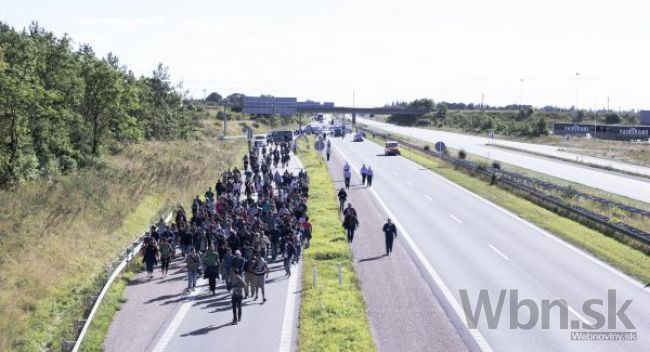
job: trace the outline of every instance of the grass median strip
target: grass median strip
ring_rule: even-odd
[[[309,173],[310,181],[309,216],[314,230],[310,248],[305,251],[302,284],[303,288],[301,300],[299,343],[300,351],[371,351],[375,350],[360,286],[353,265],[353,259],[340,223],[334,185],[321,155],[310,146],[311,138],[308,143],[301,142],[299,156]],[[343,271],[342,286],[338,281],[338,268],[341,264]],[[315,267],[317,272],[317,286],[313,287],[313,271]]]
[[[404,146],[402,146],[402,155],[478,195],[514,213],[523,219],[532,223],[587,251],[596,257],[618,268],[622,271],[646,283],[650,283],[650,257],[642,252],[577,222],[560,216],[546,209],[503,189],[490,185],[484,181],[454,168],[444,162],[426,154]],[[368,135],[369,139],[381,144],[384,140]]]

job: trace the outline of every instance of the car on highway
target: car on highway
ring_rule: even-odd
[[[387,141],[385,144],[385,155],[389,156],[390,155],[399,155],[401,154],[400,150],[400,146],[399,142],[395,141]]]
[[[267,137],[264,135],[255,135],[253,139],[254,146],[261,147],[267,144]]]
[[[363,142],[363,137],[362,133],[358,132],[354,134],[353,141],[356,142]]]

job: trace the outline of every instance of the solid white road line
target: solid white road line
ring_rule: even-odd
[[[488,243],[488,246],[499,255],[505,259],[509,261],[511,260],[504,254],[502,252],[492,245]]]
[[[426,195],[424,195],[425,198],[430,201],[433,202],[433,200],[430,196]]]
[[[374,189],[370,187],[370,191],[374,196],[380,205],[399,230],[402,237],[421,263],[424,268],[434,281],[448,302],[452,307],[458,318],[465,326],[470,335],[482,351],[493,351],[489,344],[478,329],[470,329],[467,325],[465,314],[450,290],[436,271],[431,264],[417,246],[409,234],[401,224],[398,219],[390,210]],[[338,147],[335,143],[334,147],[342,157],[352,168],[357,173],[359,173],[358,169],[353,165]]]
[[[449,213],[449,216],[459,224],[462,224],[462,221],[455,216],[451,213]]]
[[[587,253],[581,250],[543,229],[521,218],[515,214],[472,192],[434,172],[430,170],[426,170],[433,176],[467,194],[487,204],[499,211],[522,223],[539,233],[547,237],[596,264],[636,287],[646,292],[644,288],[644,284],[637,280],[629,276]],[[415,165],[420,165],[412,161]]]
[[[300,293],[297,292],[298,278],[302,276],[302,261],[298,269],[289,279],[286,298],[282,330],[279,351],[282,352],[290,352],[292,348],[294,325],[294,316],[296,296]]]
[[[156,344],[152,352],[161,352],[165,351],[169,343],[173,338],[175,333],[180,326],[189,310],[196,297],[199,293],[199,289],[195,289],[195,291],[191,292],[186,298],[177,312],[172,321]],[[197,281],[197,286],[200,285],[199,281],[206,281],[202,279]]]

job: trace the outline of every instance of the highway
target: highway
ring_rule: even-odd
[[[573,163],[502,149],[487,146],[488,139],[483,137],[411,127],[403,127],[367,119],[359,118],[358,121],[371,127],[380,128],[393,133],[397,133],[432,143],[442,141],[449,147],[456,149],[463,149],[469,153],[485,157],[570,181],[578,183],[620,195],[650,203],[650,181],[645,179],[579,165]],[[497,141],[502,145],[508,145],[518,148],[526,149],[540,153],[564,157],[566,153],[554,151],[552,147],[541,146],[527,143]],[[614,167],[642,174],[650,175],[650,169],[618,162],[614,162],[596,158],[585,158],[585,161],[605,163]]]
[[[594,331],[637,331],[637,341],[599,342],[571,341],[571,332],[587,330],[582,328],[574,330],[560,328],[560,309],[551,310],[549,327],[544,329],[540,320],[530,329],[511,329],[509,325],[511,320],[510,294],[506,295],[498,326],[489,329],[484,315],[480,318],[477,329],[470,330],[471,336],[483,350],[510,351],[646,351],[650,343],[650,291],[641,284],[602,262],[510,213],[402,157],[384,157],[382,148],[371,142],[351,142],[348,136],[343,142],[340,138],[332,138],[334,152],[339,153],[351,164],[355,173],[352,180],[353,185],[359,183],[358,171],[362,164],[371,165],[375,173],[373,187],[365,190],[374,196],[375,200],[398,225],[399,240],[410,248],[411,255],[420,263],[422,273],[447,304],[447,315],[465,321],[459,292],[467,290],[471,307],[475,308],[480,290],[487,290],[495,311],[500,290],[517,290],[519,300],[531,299],[541,308],[542,300],[564,299],[568,306],[568,320],[593,323],[582,311],[583,302],[592,299],[603,299],[606,307],[594,306],[595,310],[606,313],[607,290],[616,290],[619,309],[625,300],[633,300],[625,314],[635,326],[635,330],[627,330],[619,320],[614,330],[603,329]],[[523,323],[528,322],[529,312],[525,307],[512,315]]]

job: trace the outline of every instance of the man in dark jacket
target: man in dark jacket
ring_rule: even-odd
[[[385,235],[386,247],[386,255],[389,256],[392,251],[393,244],[394,240],[397,236],[396,226],[392,223],[390,218],[386,220],[388,222],[384,224],[382,229]]]

